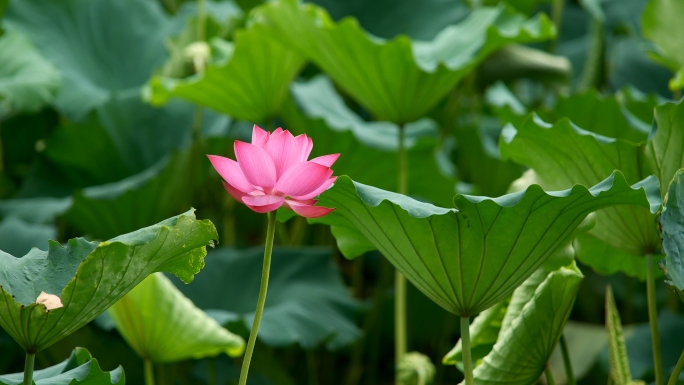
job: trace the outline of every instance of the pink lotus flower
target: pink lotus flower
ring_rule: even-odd
[[[315,218],[330,214],[334,209],[313,205],[318,202],[314,199],[333,184],[336,178],[332,176],[331,166],[338,158],[340,154],[332,154],[319,157],[306,161],[313,147],[313,141],[304,134],[294,137],[289,131],[279,128],[270,133],[254,125],[251,144],[235,140],[234,148],[237,162],[225,157],[211,155],[207,155],[216,171],[222,176],[225,188],[232,197],[246,205],[255,212],[262,213],[270,212],[282,206],[308,218]]]

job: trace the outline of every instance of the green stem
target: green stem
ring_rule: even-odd
[[[205,0],[197,0],[197,41],[204,41],[206,37],[206,32],[205,34],[206,26],[205,28],[206,22]]]
[[[4,160],[3,149],[2,136],[2,132],[1,119],[0,122],[0,172],[1,174],[4,170]]]
[[[24,373],[24,378],[23,385],[33,385],[33,375],[35,359],[35,353],[26,352],[25,364]]]
[[[546,365],[544,373],[546,378],[546,381],[548,385],[555,385],[555,380],[553,376],[549,365]]]
[[[654,367],[656,381],[655,382],[656,385],[662,385],[663,383],[662,363],[660,345],[660,338],[658,330],[657,307],[656,298],[654,266],[652,254],[646,254],[647,282],[647,302],[648,306],[649,322],[651,330]]]
[[[684,351],[683,351],[679,358],[679,359],[673,371],[667,384],[668,385],[676,385],[678,381],[679,376],[681,372],[684,367]]]
[[[309,385],[318,385],[318,378],[317,369],[314,351],[310,349],[306,351],[307,360],[308,378]]]
[[[561,34],[562,21],[564,8],[565,0],[553,0],[551,13],[553,22],[557,31],[557,35],[560,36]],[[555,54],[557,47],[558,37],[551,42],[550,51]]]
[[[395,325],[395,370],[399,368],[401,361],[407,350],[407,306],[406,279],[398,269],[395,273],[395,301],[394,305],[395,313],[394,317]],[[399,168],[398,181],[398,193],[406,195],[408,192],[408,182],[407,159],[405,145],[405,125],[399,127],[399,140],[398,163]]]
[[[570,358],[569,350],[568,349],[566,340],[563,334],[561,334],[560,341],[560,345],[563,361],[567,379],[566,383],[569,385],[576,385],[576,381],[574,377],[574,374]]]
[[[145,385],[154,385],[155,383],[154,368],[152,361],[148,358],[144,358],[144,373]]]
[[[239,381],[239,385],[246,385],[251,360],[264,308],[268,286],[274,237],[276,220],[276,212],[272,211],[268,213],[268,224],[264,255],[263,267],[261,281],[260,289],[257,306],[243,362]]]
[[[470,343],[470,335],[469,326],[470,322],[469,317],[461,317],[461,335],[462,351],[463,361],[465,380],[465,385],[474,385],[473,368],[471,352]]]

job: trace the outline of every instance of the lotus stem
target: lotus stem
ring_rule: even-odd
[[[310,349],[306,351],[307,362],[308,376],[308,381],[309,385],[319,385],[318,378],[317,367],[316,362],[315,355],[313,350]]]
[[[23,385],[33,385],[33,375],[35,359],[35,353],[26,352],[25,364],[24,373],[24,378]]]
[[[470,335],[469,326],[470,322],[469,317],[461,317],[461,337],[462,351],[463,361],[465,380],[465,385],[474,385],[473,367],[472,360],[470,342]]]
[[[547,364],[545,368],[544,372],[546,379],[547,385],[555,385],[555,380],[552,374],[552,372],[549,365]]]
[[[148,357],[144,358],[144,373],[145,385],[155,385],[154,367],[152,362]]]
[[[656,295],[655,282],[655,275],[653,263],[653,254],[646,254],[647,284],[647,302],[648,306],[649,322],[651,330],[654,367],[656,381],[655,382],[656,385],[663,385],[662,362],[660,344],[660,339],[658,327]]]
[[[684,367],[684,351],[683,351],[679,358],[679,359],[673,371],[667,384],[668,385],[676,385],[678,381],[679,376],[681,372]]]
[[[551,13],[553,22],[557,32],[557,35],[560,36],[561,32],[562,23],[565,0],[553,0]],[[550,50],[553,54],[557,51],[558,37],[551,41]]]
[[[264,255],[263,267],[259,294],[257,306],[242,366],[239,381],[239,385],[246,385],[249,369],[264,308],[268,286],[269,277],[276,222],[276,211],[267,212],[268,220],[268,224]]]
[[[567,379],[566,382],[569,385],[576,385],[576,381],[575,379],[569,352],[567,345],[566,339],[565,339],[563,334],[561,334],[560,341],[560,345],[563,361]]]
[[[395,371],[399,368],[403,357],[407,351],[407,308],[406,279],[401,272],[395,270],[395,301],[394,306],[395,312],[394,316],[395,326]],[[408,178],[407,161],[405,145],[405,126],[401,125],[399,129],[398,148],[398,166],[399,171],[398,178],[398,193],[406,195],[408,192]]]

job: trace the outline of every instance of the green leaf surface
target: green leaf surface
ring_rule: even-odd
[[[643,282],[646,280],[646,268],[644,256],[640,255],[631,254],[613,246],[590,234],[578,234],[573,243],[576,258],[585,265],[589,266],[596,272],[600,274],[609,276],[618,273],[623,273],[628,276],[636,278]],[[655,276],[658,277],[662,276],[662,272],[657,268],[658,262],[663,256],[657,255],[654,258]]]
[[[463,316],[476,314],[492,306],[507,296],[536,270],[556,249],[569,241],[575,229],[590,212],[613,205],[638,205],[656,210],[660,203],[648,201],[658,194],[656,178],[649,178],[631,187],[620,172],[616,172],[589,190],[579,184],[568,190],[546,193],[539,185],[532,185],[524,191],[496,198],[457,195],[454,199],[457,209],[447,209],[416,201],[407,197],[354,182],[346,176],[339,177],[334,186],[320,196],[320,204],[337,210],[318,221],[331,225],[357,229],[356,237],[361,235],[376,248],[423,293],[450,312]],[[354,237],[341,242],[355,242]]]
[[[149,276],[111,307],[108,310],[117,328],[129,345],[142,357],[156,363],[167,362],[174,362],[186,359],[197,359],[216,356],[222,353],[235,357],[243,353],[246,344],[242,338],[228,331],[194,305],[192,301],[185,297],[163,273],[156,273]]]
[[[665,281],[674,288],[684,302],[684,169],[680,169],[675,175],[670,184],[667,196],[662,213],[659,219],[662,232],[663,245],[663,249],[666,256],[663,265],[669,281]]]
[[[340,157],[334,166],[336,174],[354,175],[357,180],[387,190],[396,190],[398,183],[398,154],[399,126],[388,122],[366,122],[346,106],[330,80],[324,76],[317,76],[307,82],[295,82],[291,88],[293,98],[299,108],[289,102],[281,115],[287,124],[287,128],[296,133],[306,133],[314,142],[312,157],[334,153],[341,153]],[[455,192],[455,179],[449,176],[449,171],[453,166],[440,147],[439,136],[435,123],[427,119],[423,119],[405,126],[406,134],[405,143],[407,152],[409,195],[441,205],[449,205]]]
[[[120,366],[111,372],[103,372],[99,364],[97,359],[93,358],[87,350],[83,348],[75,348],[68,359],[56,365],[43,369],[33,371],[33,384],[38,385],[123,385],[125,381],[124,369]],[[0,375],[0,385],[18,385],[23,384],[24,372],[12,374]]]
[[[533,114],[516,127],[509,125],[504,130],[499,144],[503,159],[510,159],[533,168],[542,185],[550,189],[559,189],[568,188],[577,183],[589,186],[599,182],[614,170],[621,170],[629,183],[636,183],[650,173],[643,169],[640,160],[640,147],[628,141],[601,136],[579,128],[566,118],[560,120],[551,126]],[[641,256],[660,250],[660,241],[654,225],[654,216],[648,208],[632,206],[617,206],[597,212],[596,226],[589,233],[614,247],[635,255]],[[652,200],[659,198],[659,192],[655,191]]]
[[[166,16],[158,3],[143,0],[119,1],[75,0],[39,0],[27,2],[12,1],[7,9],[6,22],[31,38],[46,58],[59,68],[63,76],[63,84],[54,103],[59,110],[71,119],[78,120],[86,115],[88,111],[107,102],[114,94],[135,91],[149,79],[154,69],[162,64],[166,57],[163,39],[177,29],[176,23]]]
[[[73,196],[73,203],[65,215],[65,219],[83,232],[101,239],[107,238],[153,224],[159,221],[188,204],[190,190],[186,184],[192,180],[189,173],[192,165],[190,161],[192,150],[163,158],[156,164],[140,173],[113,183],[91,187],[75,192]]]
[[[606,290],[606,328],[608,336],[608,347],[610,363],[610,376],[616,384],[630,384],[632,381],[624,335],[620,318],[615,302],[612,290],[609,285]]]
[[[53,223],[55,218],[63,214],[70,208],[72,201],[70,197],[64,198],[38,197],[40,198],[30,198],[18,199],[0,200],[0,216],[5,217],[14,216],[21,219],[26,222],[44,224],[48,224]]]
[[[170,218],[158,224],[102,242],[89,242],[81,238],[70,239],[65,246],[50,240],[48,251],[34,249],[21,259],[0,252],[0,284],[2,299],[5,305],[0,307],[0,325],[26,350],[32,352],[40,351],[77,330],[103,312],[154,271],[166,271],[176,275],[186,282],[190,282],[204,265],[203,259],[206,254],[206,246],[218,238],[214,225],[208,220],[198,221],[191,210],[184,214]],[[64,307],[46,311],[45,306],[34,303],[41,291],[59,296]]]
[[[480,384],[530,384],[538,380],[562,332],[573,305],[583,276],[574,265],[549,273],[541,268],[522,285],[514,291],[504,319],[498,339],[491,351],[474,370],[475,383]]]
[[[15,31],[11,31],[0,36],[0,117],[9,113],[26,112],[36,112],[45,105],[52,101],[61,83],[61,76],[57,69],[43,57],[26,37]]]
[[[51,225],[28,223],[21,219],[15,216],[10,216],[0,222],[0,250],[6,253],[14,255],[22,255],[28,253],[31,248],[36,247],[45,249],[48,239],[55,239],[57,231],[55,227]]]
[[[664,194],[667,190],[670,182],[673,178],[677,170],[684,167],[684,127],[684,99],[676,103],[665,103],[656,107],[655,112],[655,117],[657,125],[657,131],[646,145],[644,149],[644,156],[653,173],[659,178],[661,186],[661,192]]]
[[[675,73],[684,65],[684,52],[681,48],[681,43],[684,38],[684,24],[680,23],[684,15],[684,3],[677,0],[649,0],[644,8],[641,21],[643,36],[647,39],[652,41],[656,46],[656,52],[653,53],[652,57]]]
[[[151,79],[145,92],[146,98],[154,105],[163,105],[172,97],[178,97],[199,105],[207,107],[235,118],[256,122],[264,122],[278,113],[287,93],[289,85],[304,63],[303,57],[284,46],[257,25],[246,30],[240,30],[235,33],[235,41],[232,54],[225,64],[209,65],[204,72],[186,79],[176,79],[160,76],[156,76]]]
[[[272,35],[310,59],[331,77],[341,88],[369,110],[379,119],[401,124],[417,120],[439,101],[447,92],[492,52],[510,43],[522,43],[546,40],[555,36],[555,29],[546,16],[540,15],[530,19],[503,6],[492,8],[481,8],[474,11],[462,22],[445,28],[431,42],[413,42],[404,35],[388,41],[371,36],[360,28],[356,20],[347,18],[335,24],[326,11],[312,4],[302,4],[296,0],[279,0],[264,5],[254,10],[253,21],[269,29]]]
[[[323,344],[329,349],[336,349],[350,344],[361,335],[353,320],[353,315],[358,309],[358,303],[350,296],[337,268],[330,258],[330,250],[325,248],[274,248],[269,283],[269,290],[258,336],[259,340],[270,346],[287,346],[297,343],[307,350]],[[251,328],[258,294],[263,258],[263,247],[242,250],[223,248],[212,251],[206,261],[207,266],[191,285],[182,285],[178,288],[199,307],[223,324],[231,322],[242,322],[247,329]],[[207,295],[207,293],[223,293],[220,295]]]

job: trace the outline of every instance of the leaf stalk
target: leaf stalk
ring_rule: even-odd
[[[461,335],[462,351],[463,361],[465,380],[465,385],[474,385],[473,367],[470,343],[470,335],[469,326],[470,322],[469,317],[461,317]]]
[[[24,378],[23,385],[33,385],[33,375],[35,359],[35,354],[37,353],[32,353],[26,352],[25,364],[24,371]]]
[[[566,374],[567,382],[568,385],[576,385],[576,381],[575,379],[569,352],[567,345],[566,339],[565,339],[563,334],[561,334],[560,341],[560,345],[564,366]]]
[[[155,383],[154,368],[153,363],[148,357],[144,358],[144,373],[145,385],[154,385]]]
[[[406,279],[401,272],[395,270],[395,301],[394,305],[395,339],[395,371],[399,368],[403,357],[407,351],[407,296]],[[398,167],[399,171],[398,178],[398,193],[405,195],[408,193],[408,180],[407,159],[405,145],[405,126],[401,125],[399,129]]]
[[[679,358],[677,363],[671,375],[667,384],[668,385],[676,385],[678,381],[680,373],[684,367],[684,351],[683,351]]]

